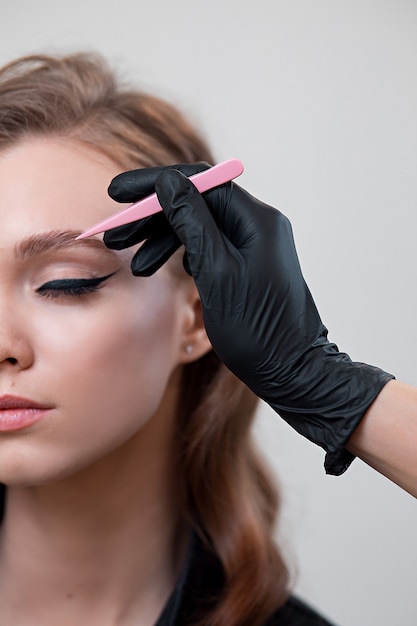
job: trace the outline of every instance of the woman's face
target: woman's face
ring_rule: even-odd
[[[74,241],[76,234],[121,208],[107,196],[107,185],[121,168],[94,150],[66,139],[30,139],[0,153],[0,481],[9,484],[38,484],[67,477],[104,457],[138,433],[157,413],[173,411],[179,367],[186,359],[184,347],[193,316],[189,282],[185,287],[165,266],[151,278],[133,278],[129,265],[133,251],[114,252],[106,249],[99,236],[92,240]]]

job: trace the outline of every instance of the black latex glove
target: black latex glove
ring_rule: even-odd
[[[161,214],[106,232],[104,240],[107,246],[120,249],[147,239],[132,261],[132,271],[137,275],[145,276],[155,271],[183,243],[186,251],[185,265],[195,280],[201,299],[205,326],[214,350],[229,369],[263,399],[300,433],[327,450],[325,468],[328,473],[341,474],[355,457],[343,448],[370,405],[392,376],[369,365],[354,362],[327,339],[327,330],[322,322],[301,271],[294,243],[290,222],[282,213],[254,198],[234,183],[223,185],[206,193],[203,198],[186,176],[206,168],[204,164],[136,170],[119,175],[110,184],[109,195],[120,202],[135,201],[155,191],[164,210]]]

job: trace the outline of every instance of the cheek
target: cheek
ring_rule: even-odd
[[[170,376],[176,364],[178,327],[174,293],[157,279],[153,282],[148,282],[124,293],[98,301],[85,307],[57,307],[55,315],[48,316],[48,323],[37,336],[43,338],[39,343],[39,353],[47,370],[42,379],[49,380],[51,400],[64,410],[71,410],[74,418],[79,415],[81,425],[85,419],[98,418],[102,426],[106,420],[111,424],[116,413],[123,423],[123,416],[134,425],[146,421],[158,407]]]

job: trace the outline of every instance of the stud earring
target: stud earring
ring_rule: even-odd
[[[187,344],[184,348],[185,353],[187,354],[191,354],[193,351],[193,346],[191,344]]]

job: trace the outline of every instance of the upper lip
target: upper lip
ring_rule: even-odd
[[[47,409],[51,407],[38,403],[30,399],[23,397],[6,394],[7,395],[0,396],[0,410],[15,409]]]

